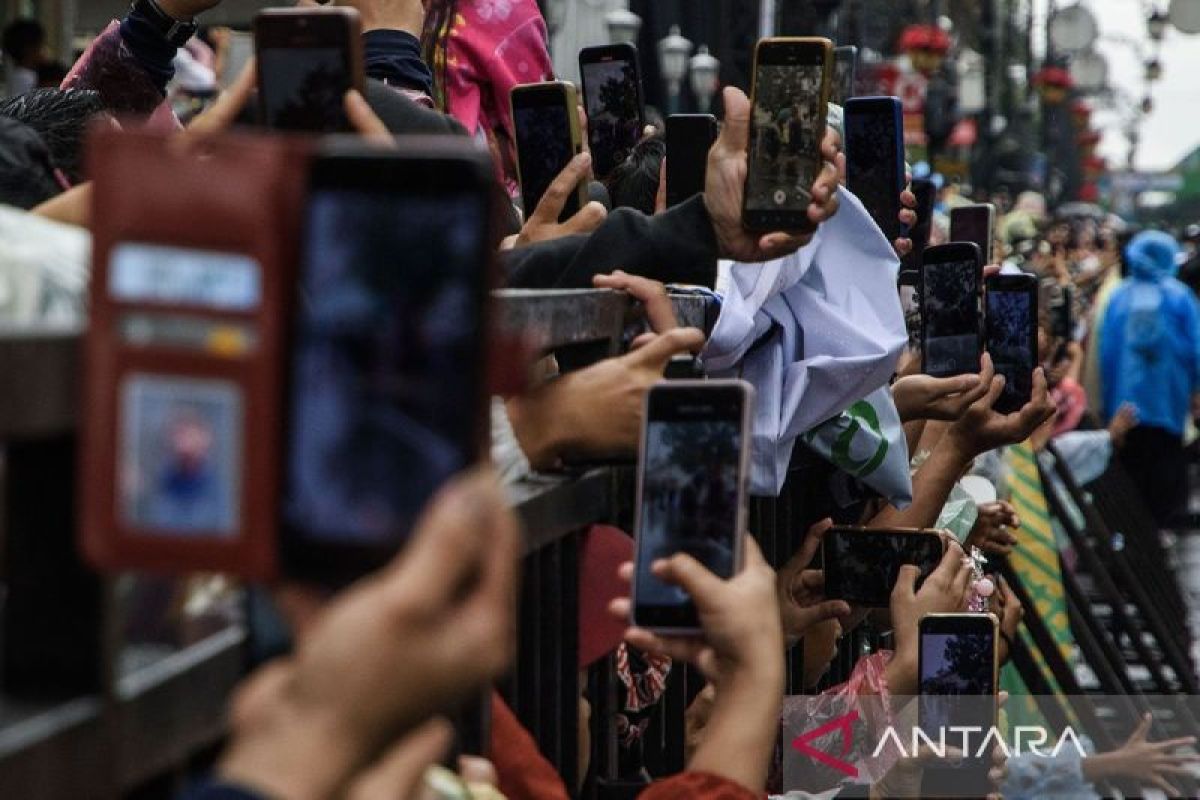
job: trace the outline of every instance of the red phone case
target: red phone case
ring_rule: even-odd
[[[80,459],[81,508],[80,547],[90,562],[101,570],[224,571],[255,580],[275,575],[282,422],[278,412],[282,395],[287,312],[291,303],[309,151],[303,140],[225,136],[186,150],[177,142],[153,134],[97,130],[90,145],[94,240],[89,329],[85,345],[84,415]]]

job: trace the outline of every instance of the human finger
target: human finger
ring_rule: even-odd
[[[637,649],[647,652],[665,655],[675,660],[695,663],[706,648],[704,641],[694,637],[669,637],[661,636],[639,626],[631,626],[626,630],[624,638],[627,643]]]
[[[560,226],[560,232],[563,236],[585,234],[593,232],[606,220],[608,211],[603,204],[597,201],[590,201]]]
[[[710,606],[723,589],[724,582],[692,556],[685,553],[677,553],[669,558],[657,560],[651,567],[652,574],[665,583],[680,587],[690,595],[697,606]],[[755,544],[747,542],[745,546],[745,553],[748,564],[753,560]],[[761,560],[761,554],[757,557]]]
[[[677,354],[697,351],[703,346],[705,339],[704,333],[697,328],[674,328],[660,334],[652,341],[637,350],[622,356],[635,366],[651,369],[661,373],[670,359]]]
[[[516,523],[509,518],[511,514],[491,470],[478,468],[455,477],[436,494],[419,520],[408,545],[380,577],[396,588],[395,592],[407,601],[410,595],[421,598],[430,608],[443,605],[460,590],[464,579],[478,575],[485,559],[484,554],[492,545],[488,540],[494,531]]]
[[[909,564],[905,564],[900,567],[892,593],[892,597],[903,596],[911,597],[915,595],[915,583],[920,574],[919,568],[914,565]]]
[[[730,153],[745,153],[748,147],[751,106],[749,99],[741,90],[734,87],[726,87],[723,91],[722,98],[725,111],[725,119],[718,136],[717,145],[723,150]]]
[[[250,58],[232,85],[220,95],[214,104],[192,120],[185,130],[184,135],[188,138],[202,137],[226,130],[231,127],[246,105],[256,85],[256,72],[255,59]]]
[[[555,178],[546,190],[533,212],[529,217],[531,221],[535,220],[542,224],[552,224],[557,222],[570,196],[585,178],[592,162],[590,153],[585,151],[575,155],[572,159]]]

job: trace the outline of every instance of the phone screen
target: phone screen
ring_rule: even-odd
[[[1035,368],[1036,346],[1036,284],[1031,276],[1029,288],[1007,290],[990,285],[986,293],[987,349],[991,356],[997,373],[1004,376],[1006,384],[995,406],[1000,413],[1013,413],[1029,402],[1032,392],[1032,373]]]
[[[682,589],[662,582],[651,573],[652,562],[682,552],[690,554],[720,578],[731,578],[737,566],[739,516],[741,507],[742,459],[746,390],[740,383],[699,387],[667,384],[650,390],[640,475],[635,586],[636,607],[634,614],[638,624],[654,627],[694,628],[699,624],[691,599]]]
[[[637,66],[633,61],[616,59],[581,64],[585,93],[589,143],[596,177],[606,178],[629,154],[641,139],[643,131],[640,87]]]
[[[419,187],[377,189],[314,185],[309,199],[306,235],[294,315],[283,516],[290,534],[312,543],[392,548],[402,542],[429,498],[448,479],[477,458],[480,376],[471,366],[480,363],[488,221],[487,198],[477,189],[424,194]]]
[[[979,334],[978,303],[980,271],[974,259],[940,263],[926,263],[923,268],[921,317],[924,328],[923,353],[926,373],[937,377],[979,372]]]
[[[922,729],[935,735],[954,726],[969,726],[981,728],[981,732],[972,736],[972,756],[994,721],[995,671],[995,632],[989,615],[956,616],[943,619],[927,617],[922,621],[919,643],[919,692],[921,696],[919,717]]]
[[[952,209],[950,215],[951,228],[950,237],[952,242],[971,242],[978,246],[986,264],[991,263],[992,243],[992,212],[988,205],[971,205]]]
[[[350,128],[343,105],[346,92],[354,86],[347,64],[346,50],[338,47],[263,47],[257,52],[259,84],[267,127],[282,130],[314,132],[344,131]]]
[[[574,157],[569,113],[575,113],[562,102],[551,104],[523,104],[520,94],[514,94],[514,115],[523,206],[527,217],[533,213],[549,186]],[[568,218],[578,211],[578,194],[572,192],[562,214],[562,218]]]
[[[866,108],[852,104],[845,115],[845,145],[847,172],[847,186],[861,202],[890,242],[900,236],[902,226],[899,220],[903,167],[897,160],[901,146],[898,141],[903,135],[896,112],[890,105],[879,104]]]
[[[811,188],[820,169],[819,144],[825,130],[825,121],[821,116],[824,68],[822,64],[773,64],[760,62],[756,69],[745,207],[748,212],[789,212],[802,215],[811,201]]]
[[[929,533],[833,528],[823,538],[824,567],[826,586],[826,596],[873,607],[887,607],[902,564],[913,564],[921,570],[918,585],[938,566],[943,554],[942,541],[937,534]]]
[[[708,154],[717,134],[716,119],[708,115],[678,115],[668,117],[666,124],[667,154],[667,204],[671,208],[704,191]]]

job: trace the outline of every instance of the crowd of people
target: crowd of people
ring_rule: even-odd
[[[644,799],[810,797],[851,791],[838,771],[780,767],[780,724],[813,727],[832,716],[829,696],[912,697],[918,690],[918,623],[926,614],[989,610],[998,618],[1002,663],[1026,613],[1010,587],[988,574],[986,561],[1018,554],[1029,545],[1017,485],[1050,442],[1085,480],[1120,458],[1164,527],[1186,510],[1187,435],[1200,405],[1200,302],[1176,272],[1198,252],[1161,231],[1137,231],[1114,217],[1055,218],[1035,192],[997,198],[996,255],[984,274],[1030,273],[1041,281],[1038,356],[1030,402],[1009,415],[992,408],[1005,385],[986,353],[974,373],[941,379],[922,374],[918,338],[910,337],[896,282],[912,241],[890,241],[846,189],[839,120],[831,114],[803,231],[752,232],[742,222],[751,126],[751,102],[738,88],[724,88],[722,130],[709,154],[703,194],[665,208],[665,143],[653,129],[606,180],[602,196],[563,221],[559,212],[580,182],[593,180],[590,155],[578,154],[533,209],[519,209],[509,92],[516,84],[552,79],[545,26],[534,0],[347,0],[362,18],[367,90],[345,95],[344,110],[358,136],[384,148],[409,132],[476,139],[492,153],[509,225],[497,249],[502,285],[513,288],[601,288],[627,293],[645,305],[649,328],[625,353],[558,375],[551,363],[535,386],[492,401],[492,458],[450,481],[431,500],[409,541],[389,566],[331,597],[290,588],[277,598],[296,646],[249,675],[231,702],[228,743],[209,776],[189,791],[192,798],[383,797],[564,798],[574,796],[497,694],[492,694],[490,747],[445,769],[456,710],[501,680],[515,657],[521,533],[503,487],[571,461],[635,458],[647,395],[674,357],[691,354],[712,377],[741,377],[756,387],[750,483],[755,495],[777,496],[799,451],[813,453],[830,467],[799,551],[772,568],[747,530],[742,571],[722,581],[685,553],[654,562],[653,574],[693,598],[703,633],[676,637],[629,625],[633,540],[624,532],[597,527],[587,534],[609,557],[582,566],[610,573],[581,579],[581,605],[606,605],[609,617],[580,632],[582,668],[608,656],[642,674],[623,713],[632,728],[658,702],[671,664],[691,663],[709,684],[688,709],[687,769],[677,776],[645,775]],[[95,126],[146,125],[193,142],[253,125],[253,63],[184,125],[171,108],[178,51],[138,6],[102,33],[54,85],[36,22],[15,22],[4,35],[10,96],[0,106],[0,315],[13,322],[85,318],[92,193],[84,147]],[[1193,740],[1148,741],[1146,722],[1118,750],[1082,758],[998,758],[989,773],[993,793],[1015,797],[1096,795],[1093,783],[1118,776],[1168,792],[1197,757],[1180,752]],[[817,552],[833,524],[942,530],[945,556],[922,582],[913,565],[902,566],[887,608],[872,612],[826,594]],[[860,659],[845,684],[816,692],[842,637],[869,617],[892,644]],[[918,796],[927,757],[873,763],[858,789],[876,796]],[[721,310],[711,332],[678,326],[667,287],[704,287]],[[948,210],[969,200],[970,188],[947,183],[937,198],[929,244],[948,241]],[[190,22],[220,0],[152,0],[167,17]],[[800,647],[809,694],[785,697],[785,654]],[[899,221],[914,225],[916,198],[906,189]],[[219,60],[222,37],[206,34],[208,57]],[[583,730],[579,774],[586,774],[591,749]]]

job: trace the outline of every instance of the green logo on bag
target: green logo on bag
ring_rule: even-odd
[[[873,406],[865,400],[860,400],[853,405],[836,420],[837,425],[847,425],[834,442],[831,452],[833,464],[851,474],[860,477],[874,472],[885,460],[889,447],[887,438],[883,436],[878,416]],[[879,444],[875,452],[870,458],[859,461],[855,461],[850,454],[851,445],[864,426],[874,432],[879,440]]]

